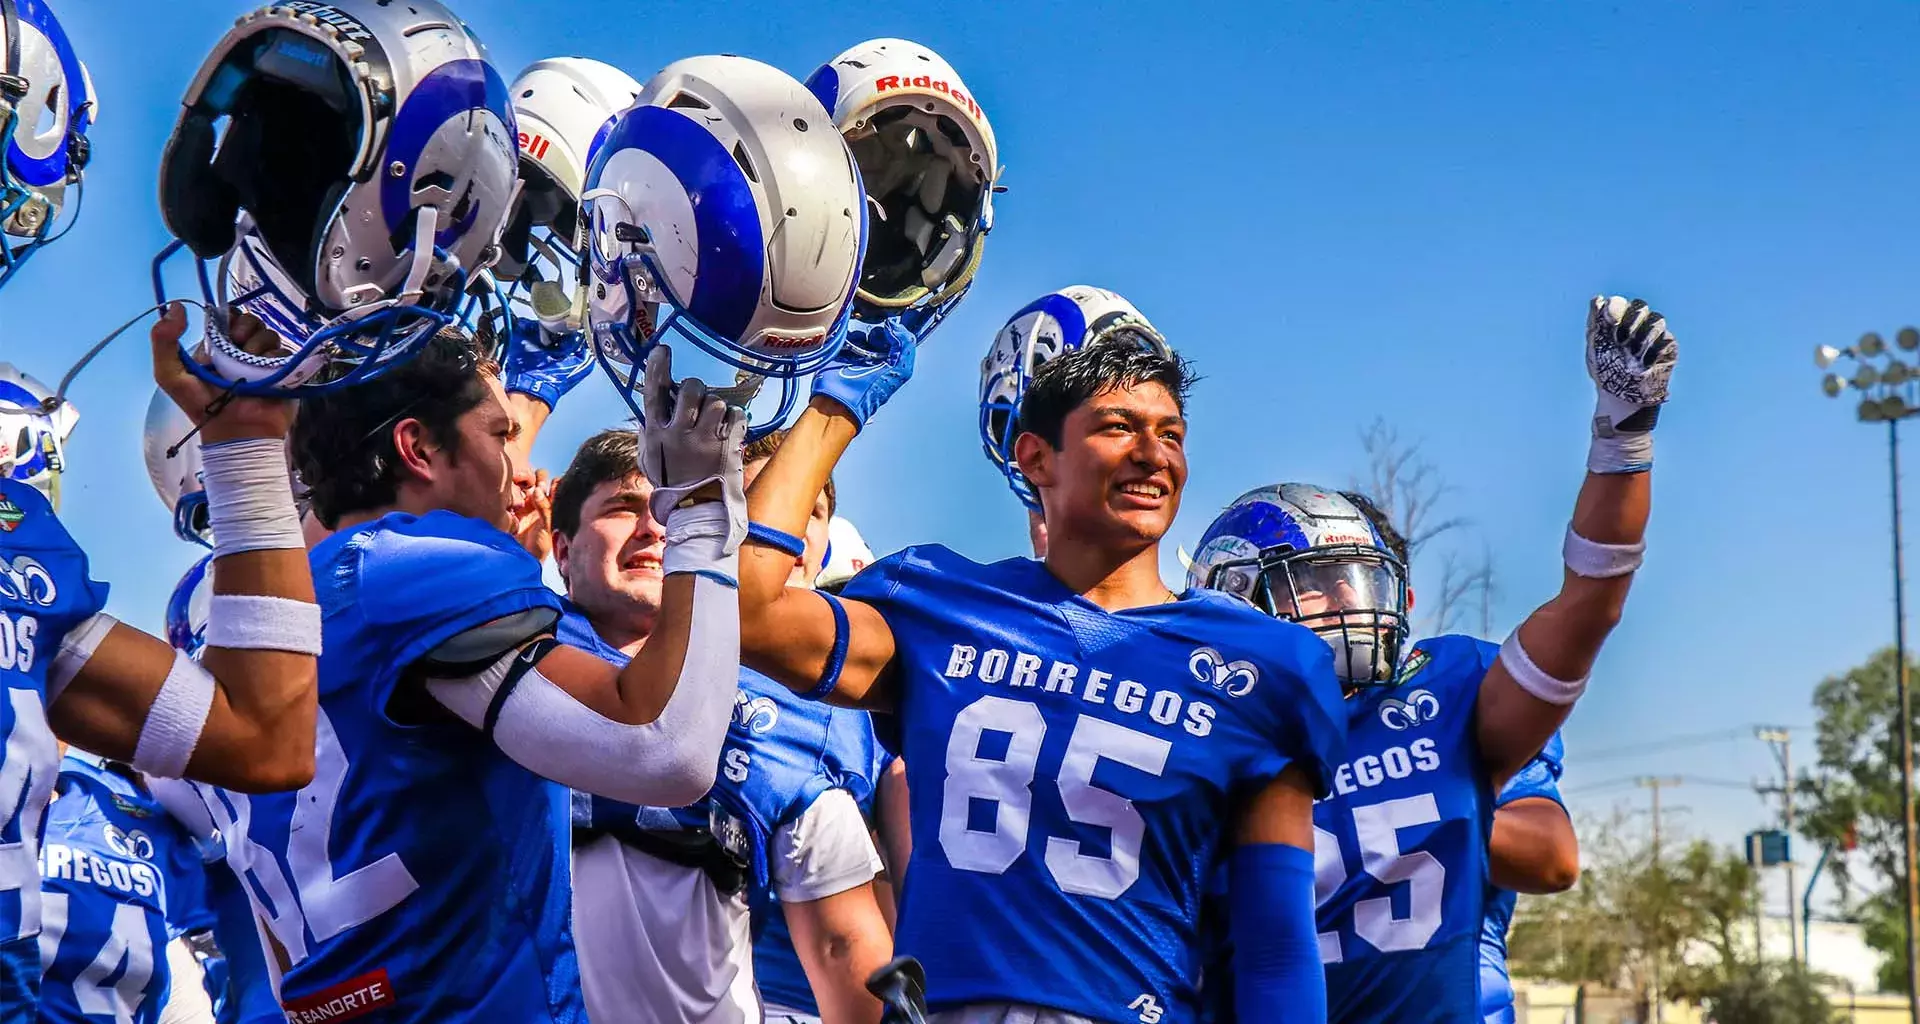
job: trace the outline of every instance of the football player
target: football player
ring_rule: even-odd
[[[866,977],[891,957],[891,937],[871,885],[880,865],[858,806],[872,793],[873,735],[864,713],[807,702],[752,671],[742,670],[735,712],[714,789],[704,800],[685,808],[644,807],[575,794],[574,925],[589,1016],[595,1019],[679,1024],[757,1022],[763,1017],[751,955],[750,898],[778,896],[800,941],[803,979],[836,1021],[877,1021],[880,1006],[862,987]],[[619,664],[643,649],[659,617],[662,530],[647,508],[652,487],[636,469],[634,435],[618,430],[599,433],[580,448],[555,493],[554,548],[570,597],[559,638]],[[835,496],[829,484],[809,522],[807,553],[792,567],[795,586],[819,573]],[[744,456],[749,481],[779,445],[777,433],[750,444]]]
[[[1514,1024],[1514,995],[1506,964],[1506,941],[1518,893],[1549,894],[1568,890],[1579,880],[1578,840],[1557,785],[1564,766],[1564,744],[1557,732],[1543,750],[1502,788],[1494,800],[1493,828],[1488,844],[1489,886],[1486,914],[1479,941],[1481,1012],[1488,1024]],[[1406,542],[1374,502],[1358,493],[1342,492],[1367,518],[1390,553],[1410,568]],[[1408,605],[1412,609],[1414,594],[1409,586]]]
[[[1585,477],[1563,548],[1566,571],[1561,589],[1501,645],[1455,635],[1425,640],[1403,656],[1408,606],[1405,568],[1361,509],[1340,493],[1294,483],[1256,490],[1238,499],[1210,525],[1193,560],[1189,581],[1238,597],[1270,615],[1310,627],[1325,640],[1348,692],[1349,751],[1334,776],[1334,794],[1314,807],[1320,955],[1325,964],[1331,1022],[1473,1022],[1481,1020],[1478,945],[1487,909],[1488,839],[1495,795],[1540,754],[1582,692],[1603,642],[1619,619],[1633,574],[1642,561],[1650,495],[1651,437],[1678,351],[1664,320],[1641,301],[1596,297],[1587,322],[1587,364],[1599,395]],[[1239,1020],[1264,1020],[1262,1007],[1235,999]],[[1238,899],[1229,918],[1236,948],[1244,940]]]
[[[207,924],[203,875],[193,837],[158,802],[144,777],[123,763],[70,752],[63,760],[40,851],[42,929],[39,939],[43,975],[40,1024],[88,1024],[102,1016],[128,1024],[157,1024],[173,990],[169,940]],[[197,965],[179,989],[191,997],[200,977]]]
[[[936,1021],[1142,1022],[1193,1017],[1200,883],[1216,853],[1231,847],[1236,904],[1259,941],[1246,945],[1238,981],[1269,1021],[1319,1020],[1324,1012],[1312,924],[1312,799],[1330,785],[1344,745],[1344,720],[1329,647],[1303,627],[1277,621],[1217,593],[1172,593],[1158,577],[1158,550],[1186,483],[1184,402],[1191,373],[1182,361],[1134,344],[1100,343],[1054,360],[1037,373],[1019,408],[1016,460],[1039,494],[1048,532],[1048,559],[977,565],[939,546],[916,547],[877,562],[846,588],[844,599],[784,586],[816,496],[851,439],[910,375],[915,345],[904,330],[869,334],[856,363],[817,378],[812,401],[754,486],[750,545],[742,562],[742,636],[747,663],[808,697],[898,714],[915,834],[897,945],[924,963]]]

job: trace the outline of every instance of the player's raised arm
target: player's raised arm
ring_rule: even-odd
[[[656,347],[646,366],[647,421],[642,428],[641,469],[654,486],[650,501],[653,515],[666,526],[663,599],[655,631],[626,667],[618,670],[594,654],[561,645],[544,632],[473,672],[460,672],[462,637],[430,656],[428,691],[454,714],[489,733],[502,752],[539,775],[578,789],[630,802],[672,806],[696,801],[711,788],[733,708],[739,661],[738,551],[746,526],[741,463],[745,416],[692,380],[673,386],[669,349]]]
[[[1677,357],[1677,345],[1664,319],[1641,301],[1617,297],[1593,299],[1587,329],[1587,366],[1599,393],[1586,475],[1562,549],[1566,567],[1560,592],[1530,615],[1504,644],[1481,686],[1477,722],[1479,746],[1495,787],[1500,785],[1527,763],[1557,730],[1583,691],[1602,645],[1620,619],[1632,578],[1643,559],[1651,493],[1652,435]]]
[[[822,592],[786,587],[808,517],[841,455],[867,421],[911,375],[916,345],[912,337],[890,323],[869,333],[861,357],[851,365],[829,370],[816,378],[813,398],[751,489],[747,508],[754,529],[740,559],[741,661],[801,694],[881,711],[892,702],[882,683],[894,658],[894,637],[881,615],[867,604]]]
[[[320,618],[288,475],[284,439],[295,413],[292,401],[240,397],[227,401],[180,365],[177,344],[187,325],[184,310],[174,304],[152,331],[155,379],[200,427],[208,508],[217,542],[206,653],[198,664],[156,638],[99,613],[62,637],[49,680],[50,721],[57,736],[158,776],[185,776],[240,791],[276,791],[303,787],[313,776]],[[234,341],[246,346],[265,331],[250,317],[238,317],[232,326]]]

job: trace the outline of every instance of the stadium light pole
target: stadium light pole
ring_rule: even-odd
[[[1920,348],[1920,331],[1911,326],[1900,329],[1892,348],[1876,333],[1865,333],[1853,347],[1842,349],[1824,345],[1816,348],[1815,365],[1827,370],[1843,357],[1853,361],[1856,370],[1850,379],[1828,371],[1821,384],[1826,396],[1836,398],[1849,389],[1862,392],[1856,415],[1864,423],[1886,422],[1891,486],[1897,702],[1901,769],[1906,967],[1910,1020],[1920,1024],[1920,929],[1915,912],[1920,909],[1920,872],[1916,868],[1915,799],[1913,784],[1913,719],[1906,658],[1898,427],[1901,420],[1920,414],[1920,365],[1901,361],[1895,350],[1913,356]]]

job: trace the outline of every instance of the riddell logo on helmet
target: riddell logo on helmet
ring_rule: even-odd
[[[771,349],[798,349],[816,345],[825,339],[825,333],[816,333],[810,335],[795,337],[769,336],[763,340],[763,347]]]
[[[951,87],[947,81],[925,76],[883,76],[875,82],[875,90],[881,94],[891,90],[911,88],[930,90],[950,97],[977,119],[983,116],[981,110],[971,97],[959,90]]]
[[[364,42],[373,39],[373,34],[361,22],[331,5],[310,0],[287,0],[281,5],[298,13],[307,15],[338,30],[345,38],[358,42]]]
[[[542,135],[522,131],[518,133],[518,145],[520,150],[537,160],[544,159],[550,149],[551,142]]]

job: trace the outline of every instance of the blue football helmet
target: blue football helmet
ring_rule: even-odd
[[[188,569],[171,593],[166,610],[166,634],[170,645],[196,660],[204,648],[212,594],[212,576],[210,569],[214,556],[208,553]]]
[[[51,412],[47,411],[55,391],[9,364],[0,362],[0,475],[32,486],[41,491],[56,509],[59,503],[61,475],[66,468],[64,445],[80,417],[78,411],[70,402],[60,401]]]
[[[90,158],[88,131],[97,115],[97,101],[86,69],[76,55],[63,28],[43,0],[0,0],[0,60],[4,60],[4,77],[0,77],[0,136],[6,139],[5,161],[0,163],[0,231],[7,237],[0,244],[0,287],[7,283],[29,258],[65,231],[56,231],[71,185],[76,193],[67,225],[78,215],[83,172]]]
[[[1040,367],[1062,354],[1110,338],[1125,338],[1166,355],[1171,353],[1164,338],[1134,305],[1114,292],[1088,286],[1072,286],[1046,295],[1015,312],[998,333],[981,365],[979,423],[984,449],[989,459],[1003,473],[1016,496],[1035,513],[1041,509],[1037,493],[1021,473],[1014,454],[1019,406],[1033,377]]]
[[[866,212],[857,166],[825,109],[800,83],[773,67],[738,56],[706,56],[677,61],[645,84],[636,105],[621,114],[594,154],[584,193],[589,235],[585,272],[589,323],[596,356],[636,416],[643,416],[638,390],[647,353],[659,342],[684,339],[740,373],[739,385],[726,396],[742,406],[765,377],[782,381],[781,405],[776,417],[749,429],[754,436],[780,426],[798,398],[797,379],[827,366],[843,346],[866,241]]]
[[[469,289],[499,257],[499,240],[517,184],[516,129],[505,85],[476,37],[437,0],[333,0],[328,4],[302,1],[271,4],[244,15],[208,56],[190,87],[164,155],[159,179],[163,217],[175,239],[155,267],[156,298],[166,298],[158,264],[184,247],[198,259],[200,286],[208,308],[206,346],[212,368],[184,360],[203,380],[249,393],[298,394],[367,380],[410,356],[424,339],[471,311],[477,300]],[[280,337],[274,352],[249,354],[225,335],[231,308],[256,315]],[[211,276],[203,261],[220,261]]]
[[[1410,630],[1407,568],[1388,548],[1363,510],[1339,492],[1302,483],[1284,483],[1247,492],[1235,500],[1210,524],[1188,569],[1188,584],[1229,594],[1272,616],[1308,626],[1334,648],[1336,673],[1350,689],[1392,683]]]

